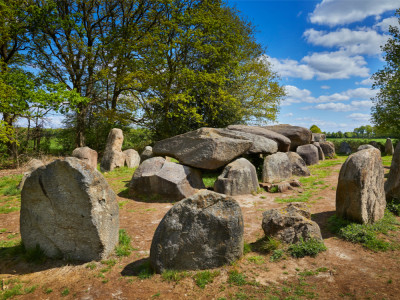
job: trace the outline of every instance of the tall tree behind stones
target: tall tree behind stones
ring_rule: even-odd
[[[278,85],[275,74],[270,70],[268,62],[262,59],[263,49],[254,39],[254,27],[240,18],[237,11],[224,5],[223,1],[173,0],[165,5],[157,33],[157,41],[143,54],[146,58],[146,76],[140,83],[147,88],[145,92],[136,92],[131,95],[132,99],[140,108],[137,120],[142,124],[152,129],[156,134],[156,138],[164,138],[204,126],[213,127],[220,127],[253,119],[273,119],[276,115],[280,98],[284,95],[283,88]]]
[[[372,122],[381,130],[392,133],[392,135],[398,136],[400,132],[400,100],[400,65],[399,61],[400,57],[400,26],[395,26],[389,26],[389,32],[392,37],[388,39],[387,43],[383,46],[381,48],[384,53],[384,57],[386,64],[383,69],[376,72],[372,77],[374,81],[373,88],[380,88],[377,96],[373,99],[374,105],[372,108]],[[396,12],[396,14],[400,25],[400,8]]]
[[[75,146],[80,147],[85,145],[85,133],[92,106],[99,105],[104,110],[116,110],[118,99],[126,88],[126,83],[123,79],[127,76],[126,63],[139,57],[135,45],[140,45],[140,41],[146,36],[146,25],[151,27],[154,22],[152,18],[158,14],[149,13],[158,2],[141,0],[134,1],[116,0],[83,0],[79,1],[65,0],[42,1],[34,0],[38,8],[31,11],[31,17],[35,19],[39,30],[31,30],[32,49],[31,54],[33,65],[41,70],[46,77],[56,82],[61,82],[84,97],[89,98],[90,102],[80,105],[75,116]],[[143,27],[138,25],[144,23]]]

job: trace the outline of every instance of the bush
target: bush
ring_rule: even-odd
[[[386,206],[389,211],[398,216],[400,216],[400,199],[396,198],[391,198],[393,199],[387,200],[387,204]]]
[[[317,254],[327,249],[323,242],[319,240],[312,238],[306,241],[305,242],[302,238],[297,244],[292,244],[288,249],[288,251],[292,257],[299,258],[307,256],[315,257]]]

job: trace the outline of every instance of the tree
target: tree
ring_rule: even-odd
[[[221,127],[234,123],[274,120],[279,109],[279,102],[285,91],[277,82],[276,74],[272,72],[267,61],[262,59],[263,49],[254,39],[254,29],[251,24],[241,19],[235,10],[224,5],[222,1],[176,0],[165,4],[156,37],[158,42],[152,44],[144,54],[147,58],[146,71],[148,75],[139,82],[146,90],[133,92],[131,96],[140,110],[136,120],[156,133],[156,138],[163,138],[205,126],[214,127]]]
[[[312,125],[310,128],[310,131],[313,133],[322,133],[321,129],[316,125]]]
[[[400,28],[396,26],[389,26],[389,32],[391,36],[385,45],[381,47],[381,48],[384,53],[384,57],[386,64],[383,69],[376,72],[372,77],[374,81],[373,88],[378,88],[380,89],[376,97],[372,99],[374,104],[372,108],[372,121],[377,126],[380,131],[390,132],[398,136],[400,132],[400,49]],[[399,25],[400,25],[400,8],[395,12],[397,13]]]

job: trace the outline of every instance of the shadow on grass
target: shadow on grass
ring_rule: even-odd
[[[141,278],[139,279],[144,279],[149,278],[153,275],[155,274],[155,273],[151,266],[150,262],[150,258],[149,257],[147,258],[143,258],[129,264],[122,270],[121,275],[125,277],[134,276]]]
[[[329,228],[329,221],[328,223],[329,218],[335,215],[335,211],[325,211],[327,212],[323,212],[312,214],[312,220],[316,222],[319,226],[321,230],[321,234],[323,238],[324,239],[332,237],[337,237],[338,235],[332,233]]]
[[[0,247],[0,274],[14,274],[21,275],[33,273],[55,268],[63,267],[64,266],[69,265],[75,266],[84,264],[85,262],[68,260],[66,259],[55,259],[46,257],[43,251],[38,247],[30,250],[26,250],[22,243],[14,246],[8,247]]]

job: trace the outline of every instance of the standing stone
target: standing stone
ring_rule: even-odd
[[[387,138],[385,145],[385,151],[386,155],[393,155],[394,151],[394,146],[393,148],[392,140],[389,138]]]
[[[365,149],[350,155],[342,166],[339,175],[336,197],[336,214],[340,217],[365,224],[370,223],[374,223],[383,217],[386,204],[384,188],[384,172],[381,158],[380,151],[376,149]]]
[[[357,149],[357,151],[359,151],[367,149],[376,149],[375,147],[369,144],[363,144],[365,145],[360,145]]]
[[[311,213],[305,204],[301,203],[292,203],[282,209],[271,209],[263,213],[262,227],[264,232],[267,237],[274,237],[286,243],[291,244],[298,243],[301,239],[305,241],[312,239],[323,241],[320,229],[317,223],[311,220]]]
[[[290,147],[290,143],[291,143],[290,139],[285,136],[275,132],[262,127],[257,126],[237,125],[230,125],[226,128],[229,130],[244,132],[253,134],[255,135],[264,137],[275,141],[278,145],[278,151],[281,152],[288,152]]]
[[[150,252],[150,262],[156,272],[160,273],[167,269],[184,270],[210,269],[232,263],[241,257],[243,253],[243,234],[244,230],[242,212],[240,207],[234,199],[211,191],[204,190],[175,204],[166,214],[156,229],[152,242]]]
[[[262,127],[275,132],[285,136],[290,139],[291,143],[290,146],[290,150],[292,151],[296,151],[297,147],[302,145],[306,145],[311,143],[312,136],[312,132],[308,129],[303,127],[296,126],[292,126],[287,124],[279,124],[281,125],[266,126]]]
[[[45,165],[43,162],[43,161],[37,159],[33,159],[29,161],[26,167],[27,170],[26,171],[23,175],[23,176],[17,188],[21,191],[27,178],[28,177],[29,177],[32,172],[38,168],[45,166]]]
[[[283,152],[279,152],[265,157],[263,165],[262,177],[262,181],[271,183],[288,179],[292,176],[292,171],[291,164],[287,155]]]
[[[128,168],[136,168],[139,166],[140,162],[140,156],[136,150],[132,149],[128,149],[122,152],[126,155],[125,156],[126,160],[125,163]]]
[[[318,149],[315,145],[311,144],[307,144],[309,145],[303,145],[298,147],[296,151],[302,158],[306,164],[307,165],[311,165],[318,164],[319,162],[319,154]]]
[[[317,147],[318,151],[319,160],[325,160],[325,156],[323,151],[321,147],[319,142],[314,142],[313,145]]]
[[[22,241],[26,249],[34,249],[38,244],[48,257],[62,257],[82,261],[100,260],[107,257],[114,249],[118,242],[119,218],[119,212],[115,194],[109,186],[102,174],[79,159],[72,157],[57,160],[43,167],[37,169],[28,177],[22,191],[21,200],[20,228]]]
[[[339,150],[339,154],[340,153],[347,155],[350,155],[352,152],[351,148],[349,144],[347,142],[343,141],[340,146]]]
[[[182,164],[197,168],[204,169],[214,170],[226,165],[234,159],[249,150],[252,146],[252,142],[244,138],[231,133],[227,130],[212,128],[202,128],[160,141],[155,143],[153,149],[154,155],[165,156],[170,156],[176,158]]]
[[[397,145],[393,155],[389,174],[388,175],[387,181],[385,183],[385,189],[386,199],[389,201],[393,199],[400,199],[400,141]]]
[[[200,189],[205,188],[202,179],[201,173],[199,170],[172,162],[168,162],[164,157],[154,157],[144,161],[136,170],[131,180],[129,188],[129,194],[138,196],[139,197],[158,197],[169,200],[180,200],[195,194]]]
[[[325,142],[326,140],[326,135],[321,133],[312,133],[312,141],[315,142]]]
[[[109,133],[105,150],[100,166],[102,172],[107,172],[119,167],[123,167],[125,163],[126,157],[122,150],[122,146],[124,138],[122,130],[117,128],[113,128]]]
[[[90,166],[95,169],[97,169],[97,165],[98,155],[97,151],[94,150],[88,147],[81,147],[74,149],[72,153],[72,156],[82,160],[88,164]]]
[[[324,142],[319,142],[321,148],[324,154],[325,158],[328,158],[333,159],[336,155],[335,151],[335,147],[333,143],[328,141]]]
[[[229,195],[234,195],[249,194],[257,191],[259,185],[258,184],[256,169],[247,159],[243,158],[239,158],[225,167],[222,173],[214,183],[214,191],[224,194]]]
[[[291,166],[292,174],[296,176],[310,176],[310,172],[306,164],[300,155],[295,152],[288,152],[287,155],[289,159]]]
[[[141,162],[143,162],[148,159],[154,157],[153,148],[150,146],[146,146],[142,152],[140,156]]]

